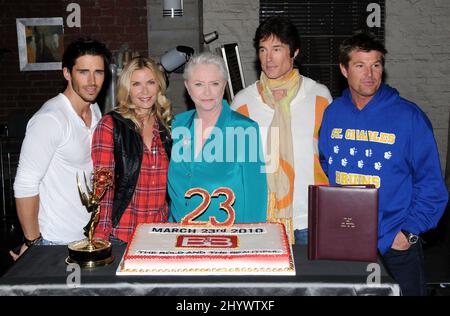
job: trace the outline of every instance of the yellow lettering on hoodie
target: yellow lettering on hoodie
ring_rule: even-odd
[[[356,140],[363,141],[368,141],[368,136],[367,131],[363,130],[356,130]]]
[[[345,135],[345,139],[350,140],[355,140],[355,130],[353,129],[347,129]]]
[[[341,139],[343,138],[342,133],[342,129],[338,128],[334,128],[332,131],[331,135],[331,139]]]
[[[335,179],[337,184],[346,185],[360,185],[373,184],[378,189],[381,185],[381,180],[379,176],[373,175],[368,175],[352,173],[348,173],[336,171],[335,174]]]

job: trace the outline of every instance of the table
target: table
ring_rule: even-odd
[[[0,296],[9,295],[134,295],[233,296],[292,296],[315,295],[374,295],[393,296],[400,295],[399,286],[389,277],[381,263],[368,265],[370,263],[360,262],[336,261],[321,260],[311,261],[307,260],[307,246],[294,245],[293,249],[296,268],[296,276],[116,276],[115,273],[125,249],[123,246],[113,246],[113,253],[116,258],[112,264],[90,270],[81,270],[78,275],[76,269],[69,269],[64,260],[67,256],[67,246],[34,246],[27,251],[0,280]],[[371,276],[378,271],[380,282],[371,283],[366,280],[377,281]]]

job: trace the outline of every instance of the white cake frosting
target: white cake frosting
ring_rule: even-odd
[[[283,224],[274,223],[238,224],[228,227],[217,227],[183,226],[177,223],[159,223],[157,224],[142,224],[137,227],[131,241],[128,246],[118,270],[118,274],[269,274],[295,274],[295,270],[290,245],[287,239]]]

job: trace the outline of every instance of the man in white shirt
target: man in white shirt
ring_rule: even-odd
[[[25,138],[22,145],[18,167],[14,185],[17,212],[24,234],[24,242],[18,254],[9,252],[15,261],[26,249],[36,244],[55,245],[83,239],[83,227],[88,223],[90,216],[80,199],[77,187],[76,175],[83,179],[83,173],[90,177],[92,171],[91,142],[93,131],[101,117],[101,112],[95,101],[102,87],[110,60],[110,53],[103,43],[93,40],[80,39],[68,45],[64,53],[62,62],[64,78],[68,81],[64,92],[49,100],[34,115],[28,123]]]
[[[265,150],[266,166],[269,194],[268,220],[284,223],[291,241],[306,245],[307,227],[308,184],[326,184],[328,181],[320,166],[317,147],[318,133],[324,111],[332,99],[327,87],[301,75],[294,65],[294,61],[300,53],[300,41],[298,31],[295,26],[289,19],[282,17],[272,17],[262,22],[256,31],[254,41],[262,70],[260,80],[238,93],[232,103],[232,108],[257,122],[260,127],[261,137]]]

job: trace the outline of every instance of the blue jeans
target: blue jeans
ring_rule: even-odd
[[[43,238],[37,242],[36,243],[35,245],[41,245],[45,246],[50,245],[65,245],[69,244],[67,242],[57,241],[51,241]]]
[[[294,229],[295,244],[300,245],[307,245],[308,241],[308,229],[301,229],[303,230],[296,229],[295,231]]]
[[[426,296],[426,284],[423,251],[421,241],[420,241],[413,245],[407,250],[402,251],[398,250],[390,249],[383,255],[383,260],[387,269],[395,280],[399,283],[403,295],[408,296]]]

